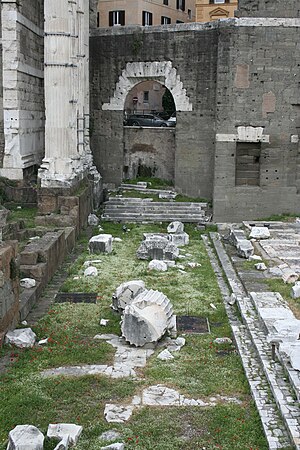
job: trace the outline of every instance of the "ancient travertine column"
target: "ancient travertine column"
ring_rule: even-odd
[[[89,49],[88,45],[89,31],[89,2],[84,0],[45,0],[45,99],[46,115],[45,138],[45,157],[39,171],[39,175],[41,182],[41,187],[55,188],[59,187],[66,188],[76,185],[92,168],[92,159],[89,144],[88,134],[89,94],[88,75]]]

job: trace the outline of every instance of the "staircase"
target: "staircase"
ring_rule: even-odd
[[[180,221],[184,223],[192,223],[205,222],[209,220],[206,215],[207,207],[208,207],[207,203],[185,202],[161,202],[155,201],[151,198],[142,199],[138,198],[110,197],[108,201],[104,203],[104,210],[102,216],[102,220],[127,223],[134,222],[152,223],[159,222],[165,222]]]

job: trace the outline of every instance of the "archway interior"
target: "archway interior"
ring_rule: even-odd
[[[154,114],[166,120],[172,116],[176,117],[176,108],[173,96],[167,87],[161,83],[155,80],[147,80],[139,83],[134,86],[127,95],[124,106],[124,112],[125,118],[132,114]]]

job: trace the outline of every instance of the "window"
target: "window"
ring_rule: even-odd
[[[171,24],[171,18],[165,16],[161,16],[161,22],[162,26],[164,24]]]
[[[169,3],[168,0],[163,0],[163,4],[166,5],[170,4]]]
[[[230,3],[230,0],[210,0],[209,3],[212,4],[219,4]]]
[[[192,17],[192,13],[191,9],[188,9],[188,17],[191,21]]]
[[[101,13],[97,12],[97,27],[100,27],[100,14]]]
[[[149,91],[144,91],[143,100],[144,103],[149,103]]]
[[[142,14],[142,22],[143,26],[151,26],[153,22],[153,14],[147,11],[143,11]]]
[[[180,20],[176,20],[176,23],[179,24],[184,23],[184,22]]]
[[[181,9],[179,10],[185,11],[185,0],[177,0],[177,9]]]
[[[123,10],[119,10],[115,11],[110,11],[109,14],[109,26],[124,26],[125,24],[125,11]]]
[[[238,142],[236,148],[236,186],[246,185],[253,186],[260,186],[260,163],[261,143],[252,143]]]

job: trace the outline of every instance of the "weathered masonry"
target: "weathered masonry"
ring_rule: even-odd
[[[92,30],[90,40],[91,72],[91,86],[92,148],[95,162],[106,183],[119,184],[125,174],[128,143],[128,137],[123,128],[123,112],[126,96],[133,86],[147,79],[159,82],[167,86],[173,95],[177,111],[177,124],[175,133],[174,170],[175,187],[179,191],[190,196],[207,198],[213,201],[214,221],[233,221],[265,217],[275,213],[290,212],[300,212],[300,146],[299,142],[300,126],[300,21],[299,2],[293,0],[284,3],[259,0],[240,0],[239,18],[208,24],[186,24],[148,28],[136,27]]]

